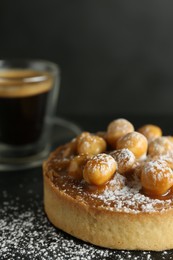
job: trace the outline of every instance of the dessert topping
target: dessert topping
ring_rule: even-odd
[[[148,124],[146,125],[145,125],[139,128],[138,131],[139,132],[145,136],[149,142],[154,139],[158,137],[162,136],[162,131],[160,127],[152,124]]]
[[[136,158],[140,158],[145,156],[147,152],[148,142],[145,136],[139,133],[134,131],[134,132],[129,133],[125,135],[119,139],[118,138],[117,145],[117,149],[121,149],[126,148],[133,152]]]
[[[164,136],[160,137],[159,137],[155,139],[149,143],[148,152],[148,153],[150,156],[163,155],[171,153],[173,153],[173,142],[170,141],[168,137]]]
[[[105,154],[99,154],[95,156],[88,160],[84,168],[83,175],[84,178],[86,182],[90,183],[88,184],[102,185],[106,183],[107,181],[111,179],[117,169],[117,164],[111,155]]]
[[[152,195],[162,195],[166,193],[171,187],[173,184],[173,172],[166,162],[163,160],[160,159],[151,161],[145,163],[142,169],[141,176],[141,182],[143,189],[144,187],[144,192]]]
[[[134,155],[129,149],[125,148],[124,149],[118,150],[114,150],[114,151],[110,153],[113,158],[114,158],[117,163],[118,167],[118,169],[117,171],[121,174],[127,173],[127,172],[131,171],[136,160],[136,159]]]
[[[80,154],[82,155],[78,155],[74,157],[73,158],[70,162],[68,169],[68,175],[75,178],[75,179],[79,179],[79,180],[83,178],[83,169],[86,163],[90,157],[91,156],[84,154]]]
[[[108,125],[107,130],[107,140],[110,146],[114,149],[116,149],[116,144],[118,139],[126,134],[134,131],[134,127],[128,120],[121,118],[119,119],[114,120]]]
[[[106,142],[103,138],[96,135],[91,134],[88,132],[83,132],[82,134],[78,136],[77,141],[77,150],[78,154],[90,154],[95,155],[104,152],[106,149]]]

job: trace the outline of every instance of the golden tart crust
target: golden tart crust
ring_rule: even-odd
[[[53,152],[43,166],[44,188],[44,201],[45,211],[49,219],[55,226],[68,233],[80,239],[102,247],[117,249],[140,250],[152,250],[159,251],[173,248],[173,200],[170,195],[163,200],[148,197],[141,193],[141,185],[137,171],[127,177],[116,173],[114,177],[107,183],[103,186],[97,187],[93,185],[89,185],[83,180],[77,180],[68,175],[68,166],[73,154],[71,154],[64,158],[63,154],[67,149],[68,143]]]

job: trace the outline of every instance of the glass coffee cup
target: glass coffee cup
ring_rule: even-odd
[[[51,125],[46,123],[47,118],[51,118],[55,113],[59,90],[59,82],[60,80],[59,69],[57,65],[49,61],[29,60],[16,60],[12,61],[8,60],[1,60],[0,63],[0,163],[10,164],[11,163],[15,164],[32,163],[32,158],[45,150],[49,145],[49,139],[51,132]]]

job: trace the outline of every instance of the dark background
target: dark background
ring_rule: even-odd
[[[61,67],[61,88],[58,105],[58,114],[67,117],[79,116],[81,126],[94,132],[106,125],[114,114],[122,117],[127,116],[137,127],[151,119],[151,123],[158,123],[163,128],[166,134],[170,134],[173,128],[172,118],[173,108],[173,1],[153,0],[136,1],[130,0],[61,0],[0,0],[0,58],[37,58],[46,59],[56,62]],[[0,183],[0,202],[5,207],[0,212],[3,226],[1,232],[3,232],[1,245],[5,251],[0,250],[0,254],[7,253],[5,259],[12,257],[21,257],[30,259],[36,257],[60,256],[68,258],[73,249],[73,256],[88,258],[92,257],[95,251],[98,259],[104,257],[104,251],[85,245],[63,233],[55,230],[49,223],[44,214],[42,200],[42,181],[41,170],[36,169],[28,172],[18,171],[11,173],[1,172]],[[173,253],[172,251],[161,252],[143,252],[111,251],[105,253],[107,259],[121,258],[126,259],[130,256],[135,259],[170,259]],[[28,217],[32,216],[28,224]]]
[[[0,0],[0,58],[36,58],[47,59],[56,62],[61,67],[61,88],[58,105],[58,113],[62,115],[103,115],[118,114],[122,116],[126,114],[132,114],[172,115],[173,111],[173,16],[173,1],[120,1],[112,0],[108,1],[98,0],[87,1],[77,0],[70,1],[48,0],[33,0],[27,1],[21,0],[17,1]]]

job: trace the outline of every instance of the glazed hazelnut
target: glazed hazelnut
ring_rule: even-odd
[[[157,155],[153,157],[149,158],[151,157],[147,157],[150,159],[147,161],[154,160],[162,160],[166,162],[169,168],[170,167],[172,170],[173,168],[173,157],[171,155],[167,154],[163,155]]]
[[[104,184],[111,179],[115,172],[117,168],[117,164],[111,155],[105,154],[100,154],[96,155],[87,161],[83,171],[83,176],[86,182],[90,183],[88,184],[100,185]]]
[[[155,125],[150,124],[146,124],[148,125],[145,125],[139,128],[138,131],[139,132],[145,136],[146,137],[148,141],[150,141],[158,137],[162,136],[162,132],[161,128]]]
[[[161,155],[168,154],[173,152],[173,144],[167,137],[161,136],[163,137],[159,137],[150,142],[149,145],[148,150],[148,154],[152,157],[159,155]]]
[[[168,167],[167,163],[163,160],[155,160],[147,162],[146,163],[142,169],[141,176],[141,183],[143,188],[145,192],[154,195],[162,195],[164,194],[172,187],[173,183],[173,172],[170,167]]]
[[[121,118],[113,121],[108,125],[107,130],[107,141],[112,148],[116,149],[116,144],[118,139],[126,134],[134,131],[134,126],[128,121],[125,119]]]
[[[95,133],[97,134],[96,135],[103,138],[105,141],[107,137],[107,133],[104,131],[99,131]]]
[[[173,136],[167,136],[165,137],[169,139],[168,140],[172,143],[173,143]]]
[[[106,143],[104,139],[103,138],[96,135],[91,134],[87,132],[83,132],[77,139],[77,150],[78,154],[90,154],[95,155],[104,152],[106,149]]]
[[[70,162],[68,169],[68,175],[75,178],[75,179],[79,179],[79,180],[83,178],[83,169],[86,163],[90,157],[89,155],[83,154],[82,155],[78,155],[72,158],[72,160]]]
[[[111,156],[114,158],[117,163],[118,167],[117,171],[121,174],[123,174],[129,172],[131,170],[132,170],[134,164],[136,160],[135,156],[134,155],[129,149],[125,148],[124,149],[116,150],[112,152],[111,151]]]
[[[117,149],[121,149],[126,148],[130,150],[135,156],[136,158],[140,158],[146,155],[148,144],[148,142],[145,136],[139,133],[134,131],[134,132],[129,133],[119,139],[118,138],[117,145]]]

